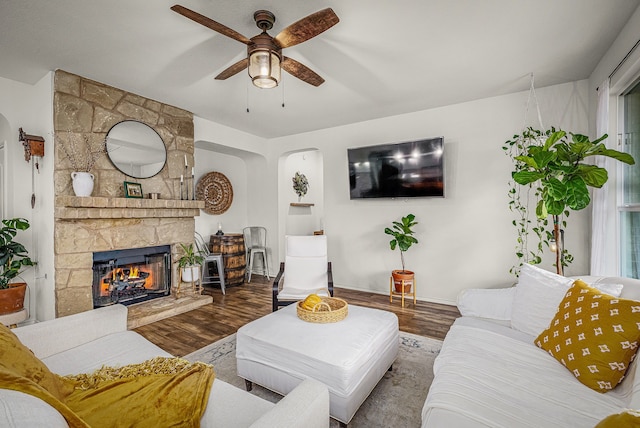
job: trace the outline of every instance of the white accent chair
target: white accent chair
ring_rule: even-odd
[[[267,277],[267,281],[270,279],[269,272],[268,260],[267,256],[266,235],[267,232],[265,227],[257,226],[253,226],[251,227],[245,227],[243,230],[246,252],[247,262],[247,267],[246,276],[248,277],[247,282],[250,282],[253,269],[254,254],[262,254],[262,268],[263,266],[262,274]]]
[[[331,267],[327,254],[327,235],[315,235],[313,236],[285,236],[285,262],[281,263],[279,272],[274,280],[272,292],[273,306],[273,311],[277,311],[280,306],[285,306],[303,299],[308,295],[313,293],[323,296],[333,296],[333,283]]]

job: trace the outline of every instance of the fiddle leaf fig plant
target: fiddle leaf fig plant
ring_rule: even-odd
[[[17,277],[28,266],[33,266],[34,262],[29,258],[27,249],[20,243],[13,240],[18,232],[29,228],[29,221],[23,218],[15,218],[11,219],[6,219],[2,220],[2,226],[0,230],[0,289],[8,289],[10,281]]]
[[[608,173],[606,169],[594,165],[582,163],[587,157],[596,156],[606,156],[631,165],[636,163],[631,155],[611,149],[607,149],[602,141],[607,138],[606,134],[592,142],[584,135],[569,133],[561,130],[550,133],[543,146],[530,146],[525,154],[515,157],[516,161],[522,164],[512,174],[515,182],[521,185],[526,185],[540,180],[542,192],[536,207],[536,214],[540,217],[545,218],[549,215],[562,215],[567,208],[578,211],[585,208],[591,203],[588,187],[601,188],[608,180]]]
[[[537,223],[533,230],[539,238],[538,251],[530,253],[533,257],[530,263],[536,264],[541,262],[542,241],[547,242],[553,237],[558,237],[560,224],[566,226],[566,220],[560,221],[560,217],[568,217],[571,210],[577,211],[586,208],[591,202],[589,187],[600,188],[608,181],[608,173],[606,169],[595,165],[584,163],[585,159],[595,156],[605,156],[630,165],[636,163],[630,154],[607,148],[603,142],[607,138],[606,134],[591,142],[587,136],[555,129],[544,132],[528,127],[521,135],[516,135],[502,147],[514,162],[513,181],[519,185],[533,187],[536,200],[535,210]],[[521,259],[529,255],[526,248],[527,236],[531,222],[528,217],[528,196],[521,198],[518,189],[511,188],[509,192],[511,209],[520,213],[520,218],[513,223],[518,229],[518,242],[519,248],[516,254]],[[552,215],[554,227],[553,233],[544,229],[548,224],[547,218]],[[566,267],[572,260],[572,256],[560,258]]]
[[[413,236],[414,232],[411,228],[419,223],[415,221],[415,217],[412,213],[407,215],[408,216],[402,217],[401,222],[394,221],[392,224],[392,228],[387,227],[384,229],[384,233],[392,236],[394,238],[389,242],[390,248],[393,252],[397,247],[400,251],[402,267],[402,271],[405,272],[404,252],[408,250],[413,244],[417,244],[418,240]]]

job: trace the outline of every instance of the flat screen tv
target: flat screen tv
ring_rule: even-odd
[[[444,197],[444,137],[439,137],[420,140],[348,149],[350,199],[373,198],[439,197]]]

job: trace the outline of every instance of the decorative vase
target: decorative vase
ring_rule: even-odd
[[[91,196],[93,190],[94,184],[94,175],[90,173],[86,172],[72,172],[71,175],[72,179],[72,183],[75,195],[81,197],[86,197]]]
[[[21,311],[24,306],[24,301],[27,284],[25,283],[10,283],[8,289],[0,289],[0,314],[6,314]]]
[[[404,293],[410,293],[414,280],[414,272],[406,270],[393,270],[392,275],[394,283],[394,287],[396,292],[401,293],[404,283]]]
[[[200,278],[200,265],[195,265],[193,266],[186,266],[182,268],[181,278],[182,282],[191,283]]]

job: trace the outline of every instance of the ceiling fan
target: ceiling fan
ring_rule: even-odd
[[[299,20],[287,27],[274,37],[266,33],[271,29],[275,21],[274,13],[264,10],[258,10],[253,14],[257,27],[263,31],[252,38],[248,38],[237,32],[211,19],[180,5],[173,5],[171,10],[217,32],[247,45],[247,57],[235,63],[220,73],[215,79],[224,80],[247,68],[254,85],[261,88],[272,88],[277,86],[281,77],[281,68],[298,79],[317,87],[323,83],[324,79],[308,67],[293,59],[282,55],[282,49],[302,43],[320,34],[338,23],[339,19],[331,8],[324,9]]]

